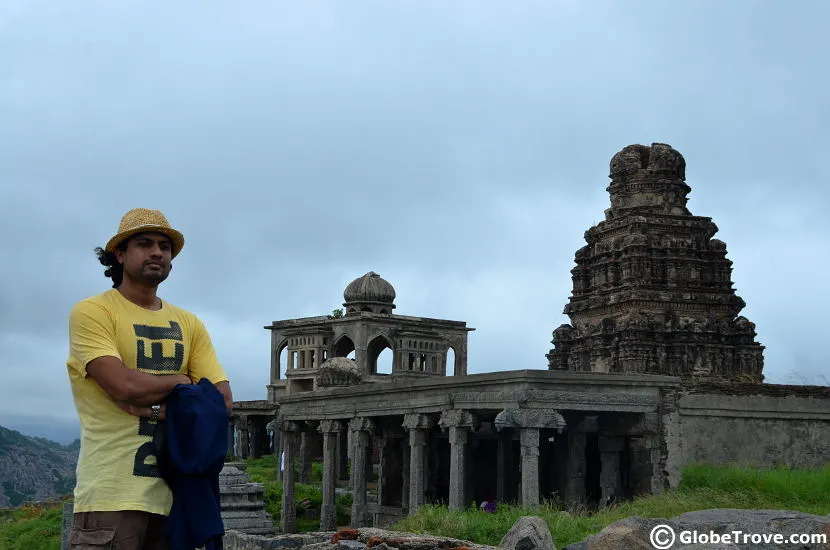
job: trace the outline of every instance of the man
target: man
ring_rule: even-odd
[[[153,437],[158,422],[164,419],[164,400],[178,384],[189,384],[207,377],[221,392],[230,415],[233,400],[227,375],[218,361],[206,329],[196,316],[157,297],[157,287],[169,276],[173,260],[185,245],[183,235],[172,227],[160,211],[139,208],[124,214],[117,232],[102,249],[96,249],[100,262],[108,268],[104,274],[112,279],[114,288],[80,302],[71,310],[69,328],[70,352],[67,364],[73,397],[81,425],[81,444],[74,495],[74,521],[70,537],[70,549],[99,547],[117,550],[167,550],[164,528],[172,503],[172,493],[158,472]]]

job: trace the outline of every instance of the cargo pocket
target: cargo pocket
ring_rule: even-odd
[[[115,529],[85,529],[73,528],[70,533],[69,540],[69,550],[112,550],[115,533]]]

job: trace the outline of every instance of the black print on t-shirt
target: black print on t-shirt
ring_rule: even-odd
[[[137,338],[137,363],[136,367],[140,370],[161,373],[178,372],[183,364],[184,354],[183,338],[180,324],[170,320],[169,327],[158,327],[142,325],[133,325]],[[173,357],[163,356],[163,344],[164,340],[175,341]],[[146,356],[146,348],[145,339],[150,341],[150,356]]]
[[[183,337],[180,325],[173,321],[169,321],[169,327],[162,327],[134,324],[137,345],[136,368],[142,371],[159,374],[171,374],[179,372],[183,363],[184,355]],[[161,477],[157,467],[156,450],[152,440],[157,425],[146,418],[139,418],[138,427],[138,434],[151,439],[139,446],[135,455],[133,475],[141,477]],[[163,341],[174,341],[174,355],[170,357],[163,355]],[[150,356],[146,354],[146,340],[150,340]],[[150,457],[156,459],[149,463],[147,462]]]

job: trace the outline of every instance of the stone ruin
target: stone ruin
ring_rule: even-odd
[[[564,311],[572,320],[553,331],[553,348],[547,356],[550,370],[671,375],[686,379],[718,379],[749,382],[763,382],[763,346],[756,342],[755,325],[739,313],[746,304],[735,292],[725,242],[713,238],[718,229],[709,217],[692,216],[686,205],[690,188],[685,182],[685,159],[668,144],[655,143],[650,146],[628,145],[613,157],[610,164],[610,208],[605,211],[605,220],[585,232],[586,246],[576,251],[572,295]]]
[[[305,480],[312,460],[322,461],[323,476],[320,532],[335,529],[335,496],[345,483],[354,495],[349,524],[356,528],[386,525],[428,503],[447,503],[452,510],[492,497],[498,502],[534,507],[550,497],[572,507],[603,507],[613,502],[677,487],[683,466],[693,463],[728,464],[756,467],[812,468],[826,464],[830,452],[830,388],[763,384],[763,347],[756,340],[755,325],[739,314],[746,304],[734,291],[725,243],[713,238],[718,229],[709,217],[693,216],[688,209],[684,158],[667,144],[628,145],[611,160],[610,206],[603,221],[585,233],[587,245],[576,252],[572,294],[565,310],[571,322],[556,329],[546,365],[528,365],[528,369],[468,375],[466,322],[396,314],[394,287],[372,271],[351,282],[344,292],[345,314],[273,321],[264,327],[271,332],[271,373],[266,400],[235,403],[231,434],[235,456],[242,459],[272,453],[300,466],[297,480],[291,467],[282,474],[283,504],[294,501],[296,482]],[[283,533],[297,532],[296,507],[283,505],[280,528]],[[392,352],[391,372],[380,372],[377,359],[386,348]]]
[[[265,510],[264,487],[263,483],[253,483],[245,472],[247,465],[243,462],[229,462],[224,465],[219,477],[220,499],[221,514],[226,531],[232,530],[254,535],[267,535],[277,532],[273,519]]]

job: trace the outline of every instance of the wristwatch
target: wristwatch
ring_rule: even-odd
[[[154,422],[158,422],[160,418],[160,405],[156,404],[151,406],[151,415],[150,420]]]

